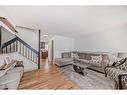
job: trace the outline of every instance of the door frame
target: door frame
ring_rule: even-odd
[[[41,30],[39,30],[38,33],[38,69],[40,69],[40,35],[41,37],[40,33],[41,35]]]
[[[53,63],[54,60],[54,40],[52,40],[51,43],[51,59]]]

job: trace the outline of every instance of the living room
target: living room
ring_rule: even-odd
[[[126,21],[127,13],[127,6],[0,6],[0,16],[1,48],[1,52],[0,56],[1,60],[1,63],[5,63],[4,65],[11,63],[9,66],[5,66],[1,65],[0,72],[0,88],[3,89],[53,89],[59,89],[57,90],[65,89],[65,90],[69,89],[96,90],[102,90],[106,89],[110,90],[127,89],[127,76],[126,78],[127,64],[126,58],[127,56],[127,45],[125,44],[127,40],[126,35],[126,27],[127,19]],[[45,52],[46,49],[46,59],[42,61],[42,52]],[[41,42],[45,42],[45,50],[41,49]],[[15,64],[14,69],[12,69],[12,64]],[[18,76],[15,79],[11,76]]]

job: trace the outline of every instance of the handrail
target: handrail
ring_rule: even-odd
[[[6,47],[12,43],[16,42],[14,41],[19,41],[20,42],[24,45],[35,53],[38,54],[38,51],[33,48],[28,44],[20,38],[17,36],[16,37],[7,42],[2,44],[2,48]]]
[[[12,43],[13,43],[18,39],[16,37],[7,42],[2,44],[2,48],[6,47]]]
[[[36,63],[40,62],[38,61],[39,59],[39,52],[33,48],[28,44],[20,38],[16,36],[16,37],[7,42],[2,45],[2,52],[5,53],[18,52],[28,59]]]
[[[34,53],[38,54],[38,51],[33,48],[28,44],[20,38],[17,36],[16,35],[17,40],[27,47],[27,48],[31,49]]]

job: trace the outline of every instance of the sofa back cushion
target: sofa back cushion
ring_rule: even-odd
[[[71,58],[71,52],[63,52],[61,57],[64,58]]]
[[[109,60],[108,55],[107,54],[103,54],[93,53],[78,53],[79,57],[79,59],[91,60],[91,56],[102,56],[102,60]]]
[[[102,63],[102,56],[100,55],[98,56],[91,56],[91,60],[89,61],[90,65],[97,66],[102,66],[101,61]]]
[[[0,54],[0,65],[6,64],[5,63],[4,59],[7,57],[9,57],[9,55],[7,54]]]

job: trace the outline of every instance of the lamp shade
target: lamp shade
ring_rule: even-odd
[[[118,58],[127,58],[127,53],[121,52],[118,53]]]

